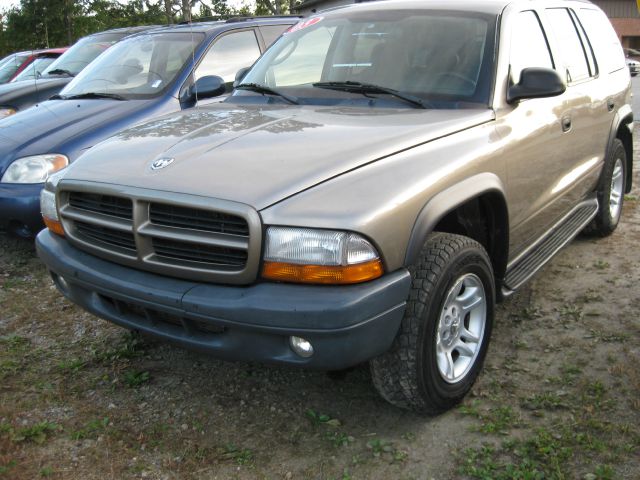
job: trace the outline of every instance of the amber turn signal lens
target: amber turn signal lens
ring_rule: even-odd
[[[303,265],[286,263],[265,261],[263,266],[262,277],[266,279],[287,282],[314,284],[353,284],[368,281],[380,277],[383,273],[383,267],[380,259],[375,259],[364,263],[342,266]]]
[[[61,236],[65,236],[64,230],[62,225],[60,222],[50,219],[46,217],[43,217],[44,222],[47,228],[54,233]]]

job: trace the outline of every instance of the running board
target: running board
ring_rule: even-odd
[[[595,216],[598,210],[598,200],[594,198],[580,204],[559,222],[529,250],[514,261],[512,265],[509,265],[503,286],[503,295],[507,296],[528,280],[564,246],[579,234],[582,230]]]

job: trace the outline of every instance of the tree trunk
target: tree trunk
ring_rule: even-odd
[[[190,0],[182,0],[182,11],[183,21],[187,22],[191,22],[191,9],[192,5]]]
[[[172,0],[164,0],[164,6],[165,14],[167,21],[168,24],[173,24],[174,22],[172,6]]]
[[[67,32],[67,45],[72,45],[73,41],[72,27],[70,7],[70,0],[65,0],[64,5],[65,9],[64,11],[66,28]]]

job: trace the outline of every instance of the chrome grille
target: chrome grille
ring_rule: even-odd
[[[58,200],[60,216],[67,236],[77,247],[103,258],[137,268],[177,277],[205,281],[239,284],[251,283],[255,278],[258,268],[262,229],[257,212],[246,205],[214,199],[135,188],[88,184],[65,180],[59,185]]]

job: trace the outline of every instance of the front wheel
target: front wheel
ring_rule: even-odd
[[[412,267],[412,286],[401,326],[390,351],[370,361],[373,383],[381,395],[394,405],[423,413],[434,414],[447,410],[459,402],[471,388],[482,366],[491,334],[495,301],[495,286],[491,263],[485,250],[479,243],[467,237],[452,234],[434,233],[427,240],[417,264]]]

